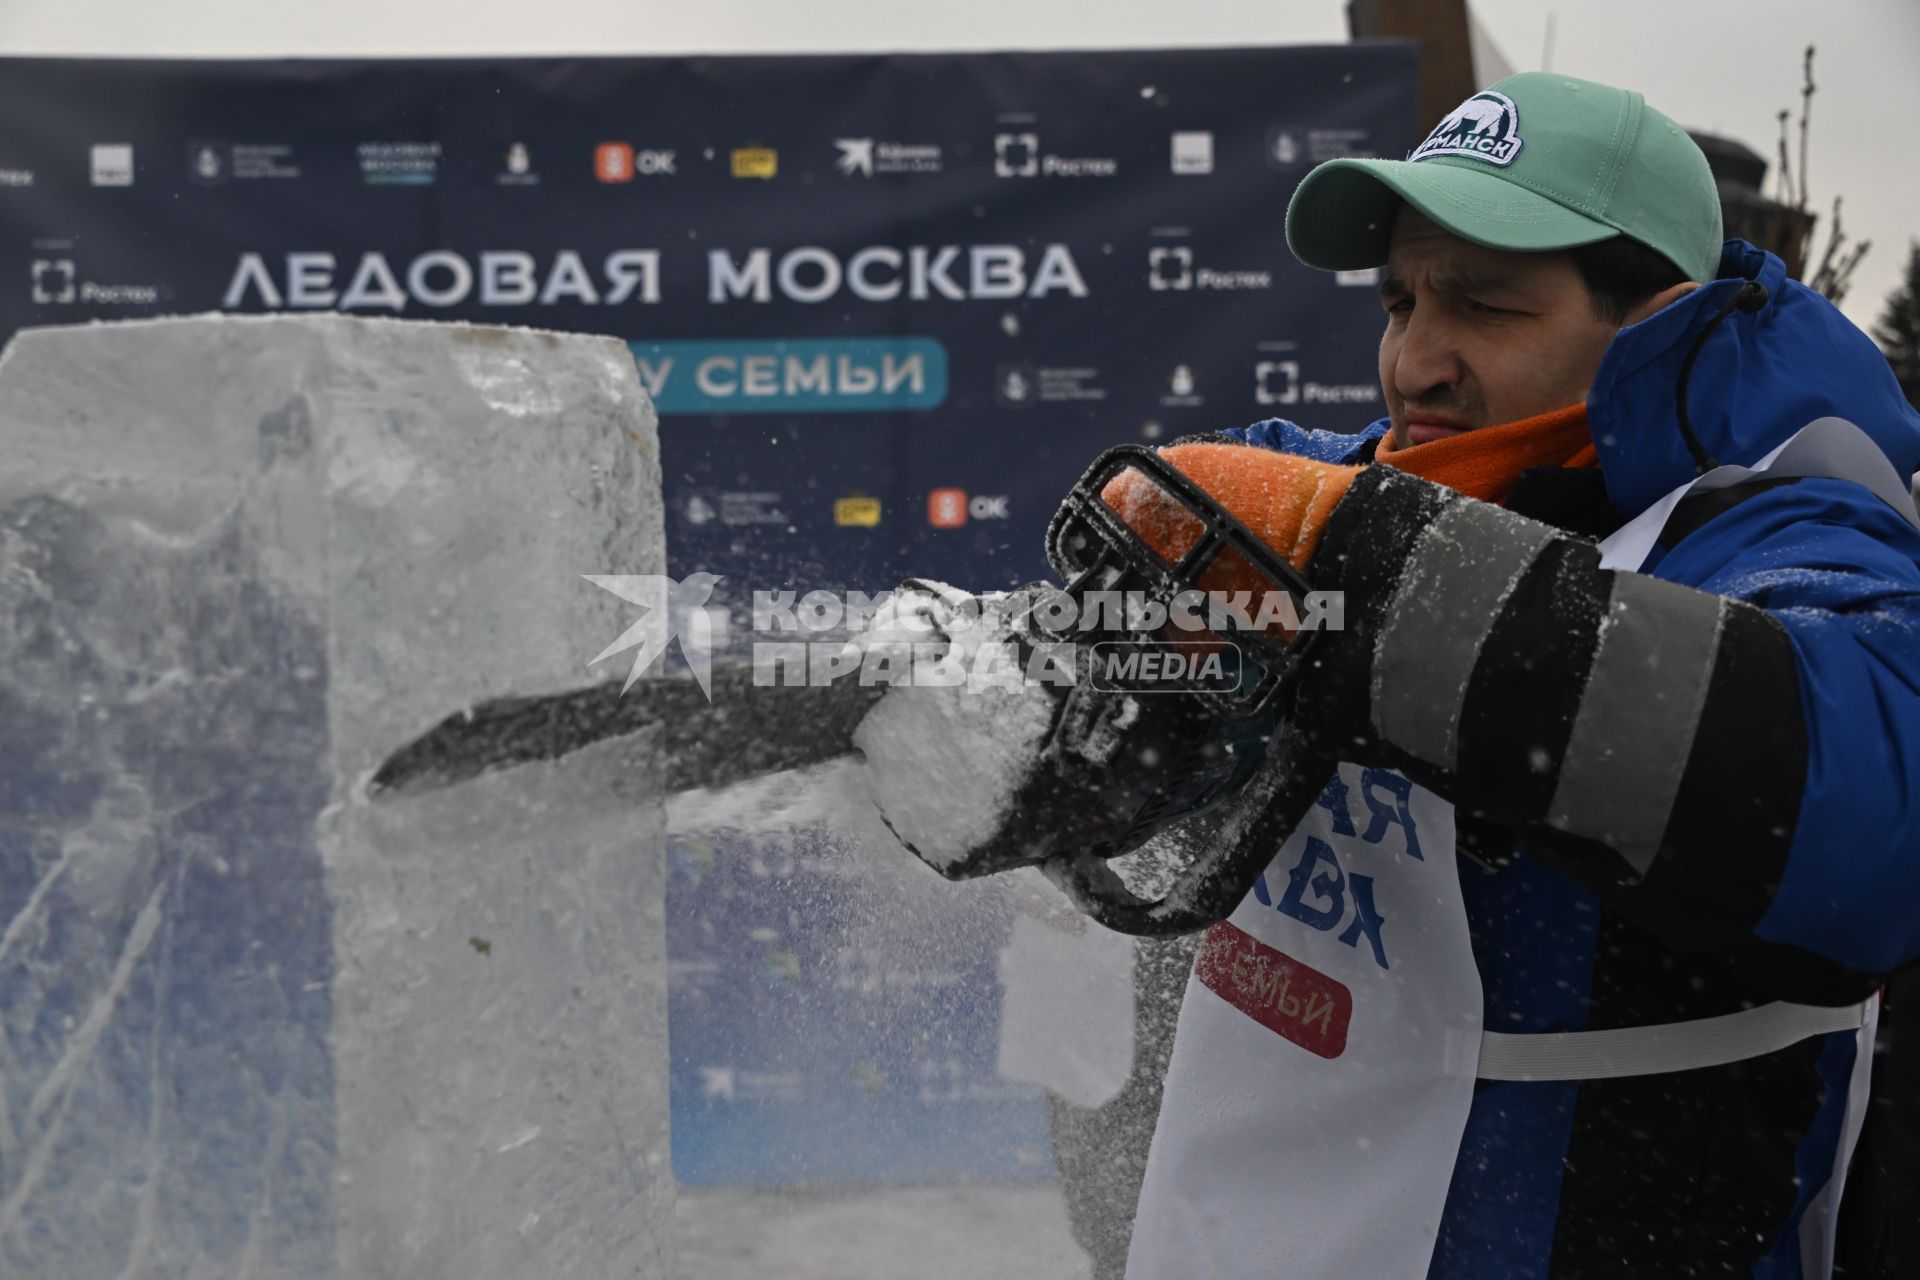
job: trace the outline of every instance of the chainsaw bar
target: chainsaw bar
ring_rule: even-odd
[[[375,800],[415,795],[451,786],[500,769],[562,758],[596,743],[658,728],[661,789],[667,792],[723,787],[750,778],[819,763],[853,752],[852,731],[884,690],[852,683],[797,687],[756,686],[750,665],[716,663],[711,670],[711,700],[691,678],[641,680],[623,695],[617,680],[558,694],[496,698],[450,716],[389,756],[372,776],[368,791]]]

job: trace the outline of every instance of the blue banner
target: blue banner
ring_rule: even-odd
[[[923,411],[937,409],[947,396],[948,382],[946,350],[932,338],[899,338],[659,342],[630,342],[641,381],[661,415],[694,414]]]

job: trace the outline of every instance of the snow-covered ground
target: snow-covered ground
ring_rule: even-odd
[[[1063,1199],[1055,1184],[915,1187],[849,1191],[681,1190],[673,1217],[677,1262],[673,1280],[1090,1280],[1090,1262],[1071,1236]]]

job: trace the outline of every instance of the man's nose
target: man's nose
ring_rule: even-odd
[[[1392,371],[1396,389],[1404,399],[1416,400],[1436,390],[1457,386],[1465,375],[1458,344],[1444,319],[1433,315],[1432,308],[1415,310],[1408,320]]]

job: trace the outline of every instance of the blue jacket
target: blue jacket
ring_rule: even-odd
[[[1808,479],[1758,492],[1648,561],[1643,572],[1763,607],[1790,636],[1804,722],[1806,774],[1787,854],[1762,885],[1728,887],[1728,897],[1765,892],[1765,910],[1739,927],[1815,970],[1883,974],[1920,956],[1920,530],[1864,488],[1842,480]],[[1750,1065],[1623,1082],[1480,1085],[1432,1272],[1433,1277],[1583,1276],[1611,1251],[1618,1266],[1638,1247],[1664,1275],[1721,1256],[1706,1250],[1715,1231],[1767,1235],[1751,1273],[1769,1277],[1802,1276],[1800,1228],[1810,1202],[1829,1179],[1855,1047],[1847,1033]],[[1587,400],[1607,501],[1621,524],[1694,476],[1674,400],[1686,352],[1745,279],[1767,287],[1767,304],[1712,326],[1688,378],[1689,419],[1703,446],[1721,463],[1752,463],[1817,417],[1840,416],[1863,428],[1905,477],[1920,469],[1920,425],[1879,350],[1826,300],[1787,276],[1780,260],[1735,240],[1724,248],[1720,278],[1615,337]],[[1524,856],[1493,875],[1463,870],[1463,883],[1491,1027],[1539,1032],[1702,1016],[1689,991],[1729,984],[1683,923],[1651,932],[1616,916],[1613,901]],[[1276,419],[1228,434],[1245,442],[1334,461],[1363,461],[1388,426],[1383,419],[1356,435],[1316,432]],[[1689,907],[1704,919],[1717,905],[1705,900]]]

